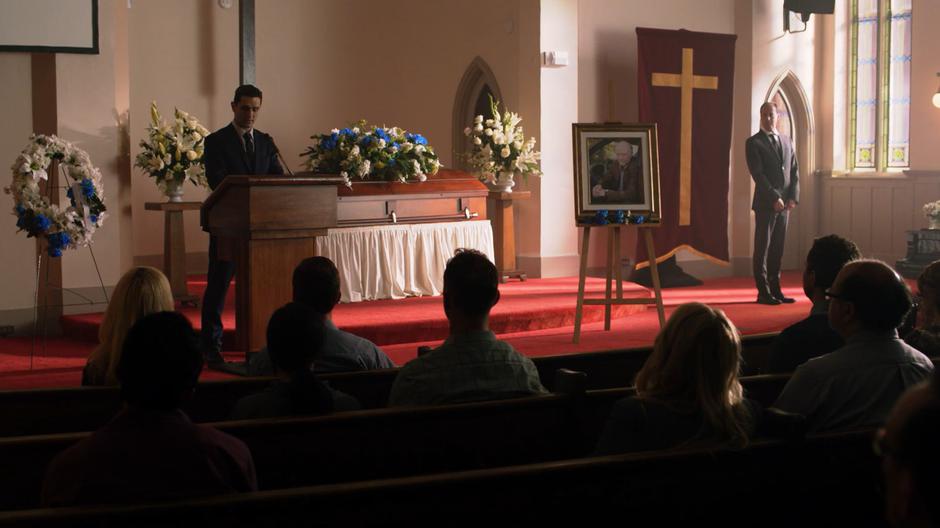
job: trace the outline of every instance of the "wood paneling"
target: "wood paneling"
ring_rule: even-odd
[[[909,171],[903,174],[857,177],[838,177],[826,176],[822,178],[822,201],[820,235],[834,233],[852,240],[858,245],[864,256],[883,260],[891,264],[905,255],[907,230],[925,228],[927,223],[921,208],[926,203],[940,199],[940,171]]]

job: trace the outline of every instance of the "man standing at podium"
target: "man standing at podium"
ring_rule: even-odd
[[[278,159],[278,151],[271,136],[255,129],[254,124],[262,104],[262,92],[255,86],[247,84],[237,87],[232,102],[233,120],[229,125],[211,134],[206,138],[204,156],[206,174],[210,188],[214,190],[228,175],[270,174],[275,175],[284,174]],[[214,236],[210,236],[207,284],[202,303],[200,346],[209,366],[217,365],[224,362],[221,352],[223,330],[221,316],[227,291],[235,271],[234,262],[219,259],[217,255],[218,243]]]

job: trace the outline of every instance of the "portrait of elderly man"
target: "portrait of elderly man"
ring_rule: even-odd
[[[603,163],[595,164],[591,169],[591,203],[642,203],[644,199],[642,180],[642,169],[640,160],[636,153],[636,148],[628,140],[619,140],[612,143],[614,158],[608,159]]]

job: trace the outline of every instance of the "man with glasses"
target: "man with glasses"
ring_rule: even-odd
[[[911,293],[906,283],[885,263],[875,260],[858,260],[844,266],[829,289],[825,292],[829,302],[828,316],[830,325],[845,341],[846,345],[826,355],[812,359],[798,367],[773,406],[781,410],[806,416],[809,430],[820,431],[881,425],[894,403],[905,390],[928,378],[933,369],[931,361],[923,354],[899,339],[896,329],[911,307]]]
[[[936,526],[940,519],[940,420],[940,378],[935,373],[931,383],[920,384],[903,395],[893,409],[884,428],[876,436],[875,451],[882,459],[885,487],[885,516],[893,526]]]

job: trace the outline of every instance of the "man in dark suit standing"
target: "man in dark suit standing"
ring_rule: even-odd
[[[233,120],[229,125],[211,134],[206,138],[204,157],[208,183],[213,190],[229,175],[256,174],[284,174],[278,159],[278,152],[271,136],[255,129],[254,124],[262,104],[262,92],[254,85],[242,85],[236,89],[231,106],[233,113]],[[218,241],[210,236],[207,284],[203,299],[201,315],[202,325],[200,346],[210,366],[222,363],[221,346],[223,330],[221,316],[228,287],[235,271],[234,262],[218,259]]]
[[[752,204],[756,220],[753,260],[753,271],[758,292],[757,303],[771,305],[796,302],[783,295],[780,284],[780,272],[785,240],[789,211],[796,207],[799,200],[799,181],[797,160],[789,138],[777,132],[776,126],[778,115],[776,107],[772,102],[765,102],[760,108],[760,130],[746,141],[746,158],[749,171],[755,183],[755,189]]]

